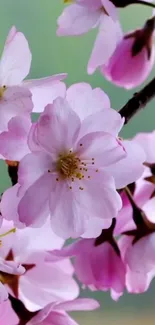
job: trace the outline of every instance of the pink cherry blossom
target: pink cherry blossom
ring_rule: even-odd
[[[50,304],[48,305],[29,321],[26,325],[44,325],[48,324],[67,325],[79,325],[65,312],[67,311],[71,312],[72,311],[87,311],[96,309],[99,307],[99,303],[96,300],[92,299],[83,299],[81,298],[70,301],[66,301],[61,303]]]
[[[154,65],[155,61],[155,47],[153,41],[154,21],[151,26],[146,24],[143,29],[132,32],[127,34],[121,39],[114,52],[109,60],[109,62],[101,67],[101,73],[109,80],[118,86],[123,87],[129,89],[136,87],[143,83],[149,75]]]
[[[74,35],[78,35],[86,33],[90,30],[96,28],[94,27],[99,27],[99,31],[92,52],[88,65],[88,73],[92,74],[96,69],[98,67],[106,63],[114,51],[122,33],[118,20],[117,15],[117,10],[111,1],[107,0],[99,0],[95,1],[81,0],[77,0],[73,3],[66,7],[61,15],[58,19],[58,24],[57,35],[61,36]],[[111,40],[109,43],[109,39]]]
[[[0,251],[0,256],[3,261],[0,265],[1,277],[6,288],[9,293],[22,301],[28,310],[35,311],[45,307],[48,303],[73,299],[77,297],[79,292],[79,289],[72,277],[74,270],[69,260],[56,263],[47,263],[45,260],[47,250],[55,248],[59,248],[63,245],[63,240],[59,238],[54,234],[49,226],[49,221],[42,228],[36,229],[18,229],[16,232],[4,237],[3,240],[3,244]],[[3,232],[10,228],[10,222],[5,221],[1,227],[0,232]],[[19,263],[24,266],[26,271],[23,275],[17,277],[13,274],[22,274],[21,269],[16,269]],[[6,277],[6,273],[11,273],[10,277]]]
[[[92,290],[102,290],[104,291],[111,290],[111,295],[114,300],[117,300],[123,293],[125,285],[125,266],[122,261],[118,251],[116,251],[114,247],[110,243],[106,241],[101,244],[96,246],[94,239],[82,239],[70,245],[65,247],[60,250],[55,250],[50,252],[47,258],[48,261],[56,261],[63,258],[68,257],[74,256],[75,260],[74,265],[76,274],[81,283],[88,287]]]
[[[91,216],[104,219],[111,219],[116,216],[118,211],[121,207],[120,197],[116,191],[113,177],[106,172],[106,167],[115,163],[126,156],[123,146],[119,142],[117,138],[106,132],[93,132],[80,136],[80,131],[82,128],[82,124],[77,114],[71,109],[66,101],[62,99],[56,99],[52,105],[48,105],[38,121],[32,128],[30,134],[29,145],[32,153],[25,156],[19,166],[19,181],[20,187],[19,192],[24,194],[20,201],[18,208],[19,219],[28,226],[32,225],[37,226],[45,222],[47,216],[50,212],[51,218],[52,229],[59,235],[66,238],[71,237],[76,237],[83,234],[87,229]]]
[[[23,110],[24,107],[30,107],[24,103],[24,97],[30,97],[30,93],[27,89],[23,90],[23,87],[28,89],[32,92],[32,96],[34,107],[34,111],[42,111],[45,105],[52,102],[55,97],[60,96],[64,96],[65,92],[65,85],[60,81],[66,77],[66,74],[62,74],[44,78],[36,80],[28,80],[23,83],[23,79],[27,76],[30,70],[32,55],[27,41],[23,33],[17,31],[14,25],[10,30],[6,40],[4,48],[0,62],[0,93],[1,101],[0,106],[5,106],[4,110],[8,109],[14,102],[14,101],[18,99],[18,110]],[[18,85],[18,88],[14,87]],[[0,132],[1,130],[1,124],[0,126]]]
[[[13,310],[9,301],[6,301],[0,304],[0,320],[2,325],[17,325],[19,321],[18,317],[17,316]]]
[[[130,201],[125,193],[122,194],[122,198],[123,206],[117,218],[117,222],[115,230],[115,236],[125,232],[126,235],[122,236],[119,242],[119,246],[123,260],[126,266],[127,271],[126,274],[126,286],[128,291],[132,293],[140,293],[146,291],[155,275],[155,262],[154,258],[155,248],[155,199],[153,194],[155,190],[155,184],[149,180],[152,174],[151,169],[145,166],[145,170],[140,179],[135,184],[133,194],[134,203],[142,210],[145,215],[142,215],[138,225],[135,224],[133,217],[133,208]],[[146,133],[138,134],[133,141],[134,141],[143,146],[146,154],[146,162],[154,165],[155,159],[154,151],[152,150],[155,140],[155,132],[151,133]]]

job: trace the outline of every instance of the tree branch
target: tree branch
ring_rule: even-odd
[[[128,101],[126,105],[120,109],[119,114],[120,112],[121,116],[125,118],[125,124],[127,124],[133,116],[147,105],[155,96],[155,78],[151,81],[145,86],[142,90],[137,93],[134,94],[132,98]]]

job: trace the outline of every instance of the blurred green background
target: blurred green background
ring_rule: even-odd
[[[89,34],[77,37],[60,38],[56,37],[56,20],[62,11],[64,6],[62,0],[0,0],[0,50],[2,50],[5,39],[9,30],[12,25],[16,25],[17,29],[23,32],[28,39],[33,56],[30,78],[36,78],[63,72],[68,72],[67,85],[78,82],[83,81],[89,82],[94,87],[101,87],[109,95],[113,108],[120,109],[136,90],[130,92],[120,88],[116,88],[108,82],[97,72],[92,76],[88,76],[86,72],[86,68],[88,60],[94,41],[96,31],[90,32]],[[83,324],[88,324],[92,325],[105,323],[107,325],[113,324],[127,325],[132,323],[137,325],[146,323],[150,324],[154,324],[154,307],[155,303],[154,292],[155,287],[151,284],[151,289],[146,293],[138,296],[125,294],[117,303],[113,302],[109,296],[109,293],[103,293],[93,294],[89,292],[83,292],[83,294],[98,298],[101,302],[102,310],[94,313],[86,313],[76,314],[76,318]],[[124,129],[122,133],[123,137],[130,137],[141,131],[152,131],[155,127],[155,105],[153,100],[147,108],[135,117]],[[120,11],[120,17],[124,31],[143,25],[145,19],[151,15],[151,10],[143,6],[134,6]],[[1,192],[8,186],[9,182],[7,175],[6,168],[2,162],[1,167],[0,190]]]

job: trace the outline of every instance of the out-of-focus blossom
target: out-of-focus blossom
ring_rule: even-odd
[[[120,86],[129,89],[136,87],[145,81],[149,75],[154,65],[155,61],[155,47],[153,41],[155,18],[152,18],[146,22],[144,28],[131,32],[125,35],[120,41],[110,59],[108,64],[102,66],[100,70],[103,75],[109,80],[118,86]]]
[[[56,250],[49,252],[49,256],[47,257],[47,261],[55,261],[60,260],[67,257],[75,256],[74,265],[76,274],[81,283],[88,287],[92,290],[102,290],[104,291],[111,290],[111,295],[114,300],[117,300],[123,293],[125,285],[125,268],[124,264],[121,259],[121,257],[117,248],[117,244],[113,245],[105,239],[101,244],[97,245],[96,240],[92,239],[82,239],[70,245],[65,247],[60,250]],[[105,238],[104,234],[102,238]]]
[[[76,298],[79,292],[78,286],[72,277],[74,270],[69,260],[65,261],[65,263],[60,262],[56,263],[49,263],[45,262],[46,250],[55,248],[59,248],[63,245],[63,240],[57,237],[52,231],[48,221],[41,229],[18,229],[16,232],[4,237],[0,251],[0,255],[3,260],[2,265],[0,263],[0,278],[3,284],[9,293],[23,302],[28,310],[33,311],[41,309],[51,302],[70,300]],[[0,231],[1,233],[10,228],[10,222],[4,221]],[[22,266],[22,270],[17,268],[20,263]],[[23,275],[19,276],[22,272],[25,267],[25,272]]]
[[[139,180],[132,186],[131,191],[135,203],[131,203],[130,197],[129,199],[126,193],[122,194],[123,207],[119,214],[118,213],[117,224],[115,230],[116,235],[124,234],[119,241],[119,246],[123,260],[127,268],[126,279],[126,286],[129,292],[136,293],[140,293],[147,290],[155,274],[155,258],[154,260],[155,252],[155,199],[154,195],[155,191],[154,172],[155,155],[152,149],[155,142],[155,132],[147,134],[143,133],[136,136],[134,140],[144,148],[146,155],[145,171]]]
[[[64,325],[79,325],[65,312],[80,311],[87,311],[96,309],[99,307],[99,303],[96,300],[92,299],[83,299],[81,298],[70,301],[66,301],[61,303],[50,304],[48,305],[29,321],[26,325],[45,325],[49,324]]]
[[[3,52],[1,57],[0,64],[0,107],[3,107],[0,109],[0,131],[6,130],[4,128],[4,126],[2,130],[1,124],[4,123],[7,117],[7,123],[12,116],[13,118],[12,111],[16,109],[16,115],[21,115],[24,109],[32,110],[32,105],[30,105],[30,98],[32,92],[32,98],[34,106],[34,111],[43,111],[45,105],[52,102],[57,96],[64,96],[65,92],[65,85],[60,81],[67,76],[64,74],[56,75],[49,77],[34,80],[30,80],[23,82],[24,78],[29,74],[31,63],[32,56],[29,47],[28,43],[23,33],[17,31],[14,25],[10,30],[6,40]],[[5,112],[6,118],[4,119],[2,110],[7,112]]]
[[[86,33],[90,30],[98,26],[99,30],[92,52],[88,65],[88,73],[91,74],[96,70],[96,68],[106,63],[114,51],[119,41],[122,34],[117,15],[117,10],[110,0],[106,0],[89,1],[87,0],[76,0],[64,9],[63,13],[61,15],[58,19],[58,26],[57,35],[61,36],[76,35],[80,35]]]

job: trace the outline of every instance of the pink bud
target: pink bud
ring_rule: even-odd
[[[155,47],[153,44],[153,35],[154,29],[155,19],[154,17],[147,21],[143,29],[137,30],[125,35],[118,45],[115,51],[111,57],[107,65],[101,67],[101,73],[109,80],[118,86],[130,89],[138,86],[145,81],[151,71],[155,61]]]

